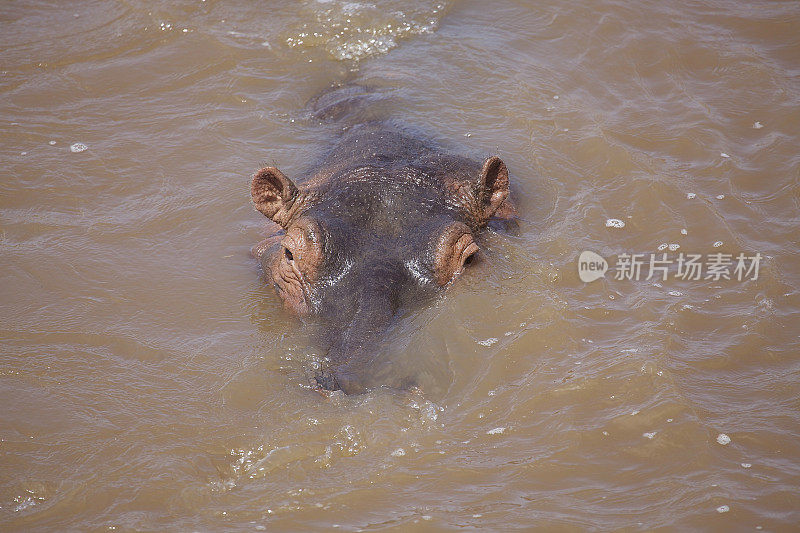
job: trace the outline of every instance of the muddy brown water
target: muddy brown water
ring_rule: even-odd
[[[800,201],[800,8],[796,2],[574,2],[360,1],[251,2],[98,0],[69,3],[6,1],[0,5],[0,406],[0,530],[53,530],[397,530],[553,528],[790,530],[800,522]],[[274,162],[292,176],[316,158],[332,131],[304,120],[303,105],[323,88],[346,81],[368,84],[392,94],[392,110],[409,125],[436,135],[479,158],[496,152],[509,166],[521,218],[519,233],[488,232],[485,258],[433,305],[402,317],[387,335],[386,355],[419,373],[420,392],[377,389],[363,396],[322,398],[307,388],[308,368],[322,356],[310,331],[284,312],[247,251],[263,234],[263,218],[249,205],[248,176],[262,164]],[[677,260],[680,253],[762,255],[757,279],[681,279],[673,263],[667,278],[616,279],[623,253]],[[592,283],[579,279],[578,255],[587,249],[609,261],[608,273]]]

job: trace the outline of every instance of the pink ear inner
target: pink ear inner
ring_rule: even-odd
[[[297,193],[297,187],[281,171],[274,167],[264,167],[253,176],[251,187],[251,196],[256,209],[271,219],[275,220],[278,213],[293,201]]]
[[[481,203],[486,217],[491,217],[509,195],[509,177],[507,168],[504,162],[498,156],[492,156],[485,161],[481,174],[481,178],[479,183]]]

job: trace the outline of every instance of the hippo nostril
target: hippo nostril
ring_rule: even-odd
[[[464,263],[463,261],[464,266],[468,266],[472,263],[474,259],[476,254],[474,253],[472,253],[464,259]]]
[[[330,370],[324,370],[317,373],[314,377],[317,384],[321,389],[326,390],[332,391],[339,390],[340,388],[335,376]]]
[[[287,248],[284,248],[284,254],[287,260],[289,261],[293,261],[293,255],[291,251]]]

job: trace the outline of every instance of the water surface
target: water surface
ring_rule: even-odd
[[[255,530],[464,528],[738,529],[791,530],[800,520],[800,255],[800,9],[796,2],[481,2],[468,0],[364,2],[78,1],[73,3],[9,1],[0,5],[0,406],[0,530]],[[323,398],[308,389],[308,367],[321,356],[313,335],[286,313],[247,252],[264,231],[264,218],[249,205],[249,174],[274,161],[288,175],[297,176],[318,157],[333,131],[305,119],[304,104],[331,83],[366,83],[391,95],[391,111],[410,126],[442,138],[478,159],[498,153],[509,166],[520,215],[519,233],[488,232],[484,259],[433,306],[403,316],[387,339],[386,355],[418,370],[420,392],[378,389],[363,396]],[[762,254],[757,280],[615,279],[613,268],[600,280],[585,284],[578,278],[577,257],[588,249],[613,262],[622,253]]]

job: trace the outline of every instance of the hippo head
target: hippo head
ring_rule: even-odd
[[[300,316],[319,315],[332,333],[328,368],[315,379],[325,389],[343,389],[346,393],[363,392],[359,373],[379,337],[399,309],[445,290],[480,252],[474,236],[492,216],[508,207],[509,181],[506,165],[497,157],[490,157],[481,165],[459,158],[447,160],[439,156],[436,161],[418,161],[413,165],[367,165],[340,169],[313,177],[300,187],[275,167],[262,168],[252,179],[251,193],[255,208],[282,227],[280,233],[253,250],[259,256],[267,279],[272,282],[287,308]]]

